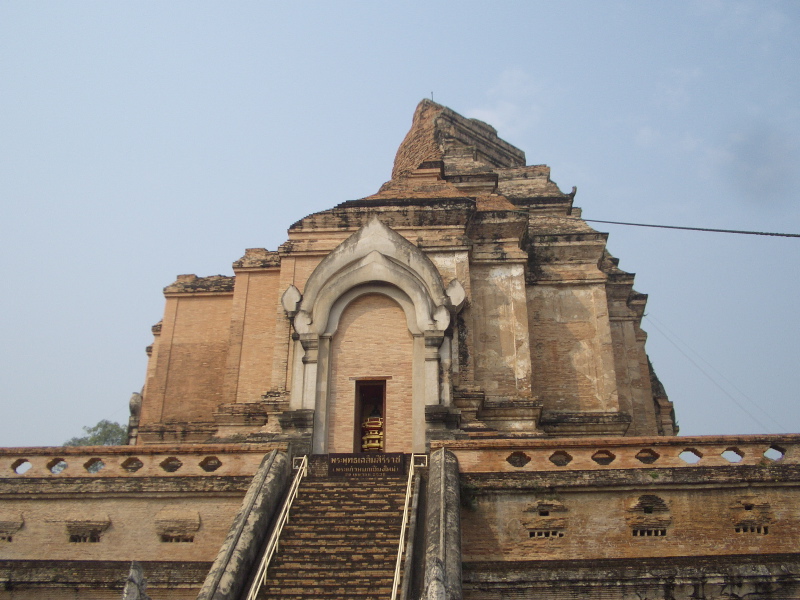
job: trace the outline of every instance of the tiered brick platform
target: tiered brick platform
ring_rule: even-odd
[[[267,577],[258,600],[300,600],[319,599],[386,600],[390,597],[400,532],[406,481],[401,477],[312,477],[303,481],[282,535],[278,550],[267,573]]]

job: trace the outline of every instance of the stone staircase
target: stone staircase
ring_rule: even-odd
[[[403,477],[348,478],[311,476],[303,480],[280,539],[279,547],[268,570],[266,580],[258,596],[259,600],[294,600],[325,599],[354,600],[386,600],[390,599],[400,532],[406,483]]]

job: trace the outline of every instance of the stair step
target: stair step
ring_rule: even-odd
[[[287,557],[270,565],[270,572],[277,572],[282,569],[298,572],[310,570],[327,568],[333,570],[358,569],[360,573],[368,573],[374,570],[383,574],[386,565],[391,564],[393,569],[397,553],[375,554],[365,553],[346,557],[331,557],[323,564],[315,557]],[[365,568],[365,563],[373,565],[373,569]]]
[[[290,548],[294,546],[331,546],[335,545],[348,547],[356,550],[376,548],[382,547],[387,545],[396,544],[399,540],[399,535],[388,536],[378,539],[373,538],[368,531],[366,534],[358,535],[353,534],[338,537],[330,536],[323,538],[319,536],[308,535],[304,533],[302,537],[287,534],[279,541],[278,548]]]
[[[343,580],[330,579],[322,581],[312,578],[284,580],[280,585],[271,585],[267,582],[262,589],[267,594],[280,590],[284,593],[291,594],[315,594],[319,592],[335,592],[346,593],[350,591],[357,593],[373,593],[382,588],[391,591],[392,580],[384,581],[377,581],[363,578],[359,579]]]
[[[369,540],[379,540],[396,539],[399,535],[399,527],[387,527],[379,529],[374,527],[368,528],[359,525],[348,528],[347,526],[339,525],[328,528],[319,528],[322,530],[317,532],[314,528],[302,527],[298,526],[286,527],[283,532],[289,532],[292,538],[297,539],[340,539],[344,537],[351,537],[355,539],[363,538],[367,535]]]
[[[351,479],[318,477],[304,479],[290,512],[290,517],[283,530],[277,551],[268,570],[267,579],[258,596],[259,600],[385,600],[391,592],[405,497],[406,479],[402,478]]]

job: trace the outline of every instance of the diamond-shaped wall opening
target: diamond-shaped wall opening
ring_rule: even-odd
[[[32,468],[32,464],[26,459],[18,459],[12,463],[11,468],[15,473],[20,475],[25,473]]]
[[[784,458],[786,451],[785,449],[773,443],[763,454],[764,457],[772,461],[778,461]]]
[[[121,468],[128,472],[133,473],[139,470],[144,466],[141,460],[135,457],[130,457],[121,463]]]
[[[565,466],[569,464],[573,459],[571,455],[564,451],[559,450],[552,454],[549,459],[554,465],[559,466]]]
[[[215,456],[208,456],[203,459],[199,464],[202,469],[207,472],[211,472],[215,471],[221,467],[222,463],[220,459]]]
[[[660,457],[660,456],[656,451],[646,448],[639,451],[635,456],[636,459],[645,464],[652,464],[656,462]]]
[[[105,463],[99,458],[95,457],[90,459],[83,465],[86,470],[90,473],[96,473],[100,471],[105,467]]]
[[[509,455],[506,459],[508,463],[517,468],[523,467],[531,461],[530,456],[520,451],[515,451]]]
[[[695,464],[699,462],[703,456],[701,452],[696,449],[692,448],[686,448],[679,454],[679,458],[686,463],[691,464]]]
[[[616,456],[611,452],[607,450],[600,450],[591,456],[592,460],[598,464],[602,465],[606,465],[610,464],[615,460]]]
[[[159,464],[163,470],[170,473],[175,472],[182,467],[182,462],[178,458],[174,457],[169,457]]]
[[[736,447],[730,447],[720,454],[724,459],[731,463],[737,463],[741,461],[744,457],[744,453]]]
[[[54,458],[46,464],[47,468],[50,472],[54,474],[58,474],[62,472],[67,468],[67,464],[65,460],[61,458]]]

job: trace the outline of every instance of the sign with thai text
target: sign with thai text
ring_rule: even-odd
[[[328,476],[374,476],[378,475],[397,476],[403,476],[405,469],[405,455],[401,453],[356,453],[352,454],[328,454]]]

